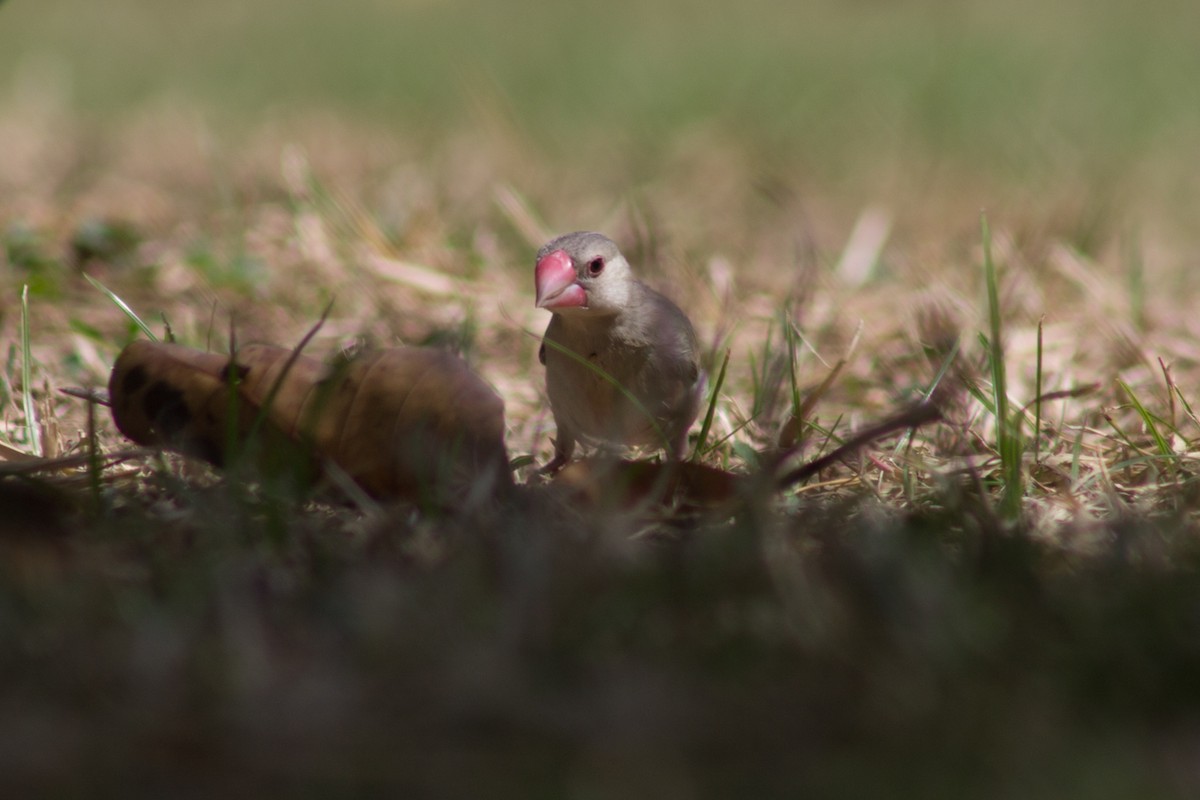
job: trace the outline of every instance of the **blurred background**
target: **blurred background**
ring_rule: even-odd
[[[665,181],[692,195],[694,229],[736,239],[723,222],[733,219],[751,237],[755,218],[785,225],[796,207],[777,217],[767,208],[799,198],[814,225],[829,222],[832,248],[864,207],[883,203],[897,217],[898,231],[974,231],[980,208],[1094,249],[1126,223],[1194,241],[1194,211],[1200,192],[1200,47],[1200,6],[1187,0],[1014,2],[757,0],[717,7],[678,0],[555,3],[521,0],[500,4],[446,0],[237,1],[11,0],[0,9],[0,116],[8,129],[0,170],[11,192],[23,153],[11,128],[53,111],[56,123],[89,131],[89,169],[149,114],[185,114],[182,126],[202,130],[210,148],[249,149],[247,131],[273,126],[282,139],[306,135],[296,120],[322,113],[403,151],[414,164],[462,159],[461,138],[492,149],[486,169],[537,199],[555,228],[572,227],[571,206],[604,203]],[[78,162],[66,181],[86,181]],[[350,137],[341,142],[348,149],[369,146]]]

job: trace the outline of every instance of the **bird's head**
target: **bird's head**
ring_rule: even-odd
[[[592,232],[575,232],[555,238],[540,249],[537,255],[535,271],[536,305],[556,313],[565,314],[606,315],[616,314],[628,306],[633,278],[631,268],[615,243],[604,235]]]

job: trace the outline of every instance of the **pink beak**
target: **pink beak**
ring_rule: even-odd
[[[585,307],[587,303],[587,293],[576,281],[576,274],[571,259],[562,249],[550,253],[538,260],[535,269],[536,306],[550,310],[571,307]]]

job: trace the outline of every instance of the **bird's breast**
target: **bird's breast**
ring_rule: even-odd
[[[576,358],[551,345],[546,346],[546,383],[551,406],[557,418],[588,438],[628,444],[648,443],[654,439],[656,393],[646,380],[646,355],[633,349],[579,342],[571,351]],[[569,343],[559,342],[564,347],[570,347]]]

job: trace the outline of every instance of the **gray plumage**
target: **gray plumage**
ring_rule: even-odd
[[[546,469],[557,469],[571,457],[576,442],[663,446],[671,456],[681,458],[686,453],[688,429],[697,415],[708,383],[699,363],[699,347],[694,330],[686,315],[670,300],[637,280],[615,243],[599,233],[577,232],[554,239],[539,250],[537,275],[540,304],[554,311],[538,356],[546,368],[546,386],[557,429],[555,458]],[[565,261],[558,250],[569,256],[575,282],[585,293],[557,308],[554,298],[543,300],[544,272],[559,271],[561,283],[570,280]],[[636,402],[579,359],[604,371],[634,398]],[[543,269],[543,260],[550,256],[554,263]]]

